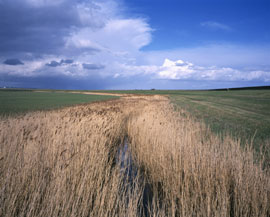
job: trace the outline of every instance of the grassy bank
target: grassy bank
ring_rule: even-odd
[[[28,91],[24,90],[0,90],[0,116],[7,115],[21,114],[32,111],[54,109],[72,105],[77,104],[87,103],[97,101],[99,101],[116,98],[118,97],[113,96],[108,96],[90,95],[69,93],[55,92],[36,92],[29,90]]]

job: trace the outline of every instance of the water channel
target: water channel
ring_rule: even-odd
[[[137,212],[142,216],[150,216],[151,207],[153,198],[153,193],[152,186],[149,182],[145,181],[147,180],[144,174],[145,174],[138,166],[134,161],[131,151],[128,145],[129,144],[128,139],[129,138],[125,138],[123,144],[121,144],[118,150],[116,160],[117,165],[120,167],[120,172],[122,173],[124,181],[126,182],[128,190],[133,191],[134,186],[139,185],[139,188],[143,190],[141,209],[141,210]]]

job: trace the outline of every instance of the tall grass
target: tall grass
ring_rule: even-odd
[[[150,104],[136,114],[129,120],[128,131],[131,149],[138,165],[145,171],[145,175],[152,185],[153,193],[153,199],[149,207],[154,216],[250,216],[270,216],[270,178],[266,171],[262,171],[262,161],[254,163],[253,151],[248,143],[244,151],[240,146],[240,141],[234,140],[228,136],[222,139],[216,136],[201,123],[195,122],[185,111],[175,112],[173,108],[166,102],[158,102],[154,104]]]
[[[130,193],[122,191],[124,186],[119,167],[115,166],[114,156],[124,135],[125,116],[120,108],[124,103],[113,102],[97,103],[90,106],[79,106],[52,112],[37,112],[33,114],[28,114],[19,118],[10,118],[2,120],[0,126],[1,159],[0,164],[0,183],[1,187],[0,198],[0,216],[116,216],[120,214],[125,217],[128,211],[132,214],[137,212],[137,201],[126,200]]]
[[[239,142],[228,137],[222,141],[211,133],[203,124],[196,122],[185,111],[175,112],[166,98],[155,96],[150,97],[134,96],[106,102],[102,102],[62,109],[63,110],[30,113],[19,117],[1,118],[0,126],[0,216],[160,216],[270,216],[270,181],[269,174],[261,169],[260,162],[254,163],[252,150],[248,148],[244,150],[240,148]],[[132,160],[122,164],[119,159],[119,150],[126,137],[129,142],[129,150],[132,156]],[[131,165],[134,171],[127,175],[126,171],[131,170]]]

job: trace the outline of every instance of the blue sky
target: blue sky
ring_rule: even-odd
[[[239,0],[187,0],[181,1],[173,0],[169,0],[165,2],[161,0],[152,1],[146,0],[127,1],[128,5],[133,14],[144,17],[150,22],[151,27],[155,30],[152,43],[146,46],[145,50],[173,49],[177,47],[186,47],[199,46],[211,43],[216,43],[227,42],[241,44],[252,44],[254,45],[268,43],[270,42],[270,30],[269,26],[270,22],[270,1],[254,0],[253,1],[247,0],[243,1]]]
[[[246,86],[270,85],[270,1],[266,0],[172,0],[163,1],[158,0],[5,0],[0,0],[0,86],[66,89],[147,89],[151,88],[162,89],[204,89]]]

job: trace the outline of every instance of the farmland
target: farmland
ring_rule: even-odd
[[[253,141],[255,147],[258,151],[263,144],[270,140],[270,90],[238,90],[236,91],[193,91],[180,93],[171,95],[171,101],[178,106],[190,112],[193,116],[199,120],[203,120],[211,129],[214,132],[221,135],[229,133],[233,136],[241,139],[243,143]]]
[[[38,92],[30,90],[14,90],[0,90],[0,116],[7,115],[21,114],[32,111],[54,109],[72,105],[76,104],[87,103],[91,102],[116,98],[118,97],[113,96],[108,96],[90,95],[69,93],[45,91],[43,92]]]
[[[264,158],[255,159],[254,152],[249,142],[243,148],[236,135],[225,134],[222,138],[207,125],[210,114],[220,118],[217,122],[221,130],[224,116],[225,123],[232,121],[228,114],[235,115],[237,109],[243,110],[246,105],[249,109],[268,117],[267,103],[259,103],[267,101],[268,92],[254,95],[240,92],[227,96],[225,92],[210,92],[177,91],[171,93],[144,95],[126,95],[114,100],[96,102],[57,109],[34,112],[29,112],[19,117],[11,116],[0,119],[0,185],[2,190],[0,194],[0,216],[225,216],[270,216],[270,173]],[[255,121],[256,115],[242,113],[236,123],[241,124],[240,120],[250,116],[250,121]],[[257,110],[251,107],[252,103],[261,106]],[[263,123],[264,117],[259,116],[259,123]],[[214,111],[224,108],[225,113]],[[230,108],[229,104],[234,105],[235,109]],[[229,113],[229,107],[233,112]]]

